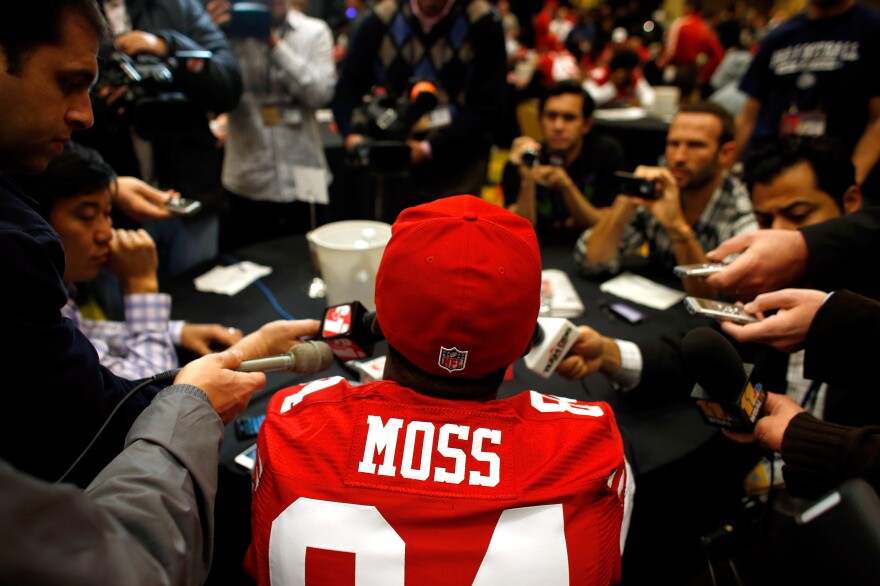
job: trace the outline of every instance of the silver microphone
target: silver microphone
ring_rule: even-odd
[[[294,346],[287,353],[268,357],[245,360],[235,370],[241,372],[255,372],[288,371],[300,374],[313,374],[327,369],[333,364],[334,356],[329,344],[319,341],[307,341]]]

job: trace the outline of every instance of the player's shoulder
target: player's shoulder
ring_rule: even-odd
[[[539,422],[551,422],[566,421],[602,427],[615,424],[615,418],[610,406],[604,402],[587,402],[559,396],[528,390],[506,400],[523,420]]]
[[[276,392],[270,402],[270,411],[274,410],[283,413],[297,407],[303,408],[307,406],[319,403],[338,402],[342,400],[356,388],[348,380],[341,376],[333,376],[285,388]]]

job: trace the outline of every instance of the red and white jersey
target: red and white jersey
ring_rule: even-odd
[[[630,476],[625,463],[621,438],[612,412],[606,403],[585,403],[528,391],[508,399],[480,402],[435,399],[386,380],[353,387],[340,376],[282,390],[273,396],[260,432],[253,481],[252,540],[245,566],[261,585],[383,585],[607,584],[619,582],[622,541],[628,521]]]

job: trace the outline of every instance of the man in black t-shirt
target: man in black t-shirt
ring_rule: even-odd
[[[618,141],[590,132],[593,122],[594,101],[576,82],[566,81],[551,86],[542,97],[539,108],[539,119],[543,137],[542,143],[529,136],[518,137],[513,142],[510,159],[504,169],[502,188],[508,209],[529,220],[535,227],[542,242],[552,239],[571,243],[579,233],[595,224],[601,215],[601,209],[612,203],[617,191],[613,173],[623,166],[623,150]]]
[[[750,152],[781,135],[823,135],[837,138],[851,156],[856,169],[857,184],[863,185],[880,157],[880,79],[876,75],[880,62],[880,12],[853,0],[811,0],[807,9],[776,28],[765,38],[740,84],[740,89],[749,97],[736,122],[736,153]],[[877,186],[880,179],[875,171],[871,184]],[[873,196],[872,187],[865,195]]]

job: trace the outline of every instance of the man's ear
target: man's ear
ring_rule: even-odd
[[[595,121],[594,115],[590,115],[583,123],[582,128],[582,135],[588,134],[591,130]]]
[[[734,157],[736,143],[733,141],[728,141],[721,144],[719,148],[719,160],[723,169],[729,170],[735,162]]]
[[[861,209],[863,199],[860,187],[854,184],[847,189],[842,199],[843,203],[843,210],[845,214],[851,213],[860,209]]]

